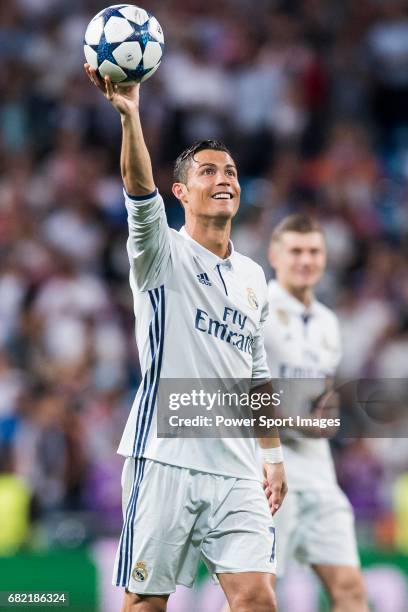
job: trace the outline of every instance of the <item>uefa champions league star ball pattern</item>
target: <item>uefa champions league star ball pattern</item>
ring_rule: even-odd
[[[132,5],[118,4],[106,8],[98,13],[91,21],[86,30],[84,41],[84,51],[86,60],[102,77],[109,76],[114,83],[128,83],[138,81],[144,81],[154,74],[160,64],[164,48],[164,37],[162,29],[156,18],[143,9]]]

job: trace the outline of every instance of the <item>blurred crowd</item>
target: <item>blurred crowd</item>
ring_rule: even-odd
[[[194,140],[211,137],[226,141],[238,164],[243,197],[234,235],[235,247],[263,264],[268,279],[272,274],[265,255],[274,225],[289,212],[300,211],[319,216],[327,237],[329,269],[319,289],[320,298],[337,311],[342,327],[344,355],[339,374],[346,377],[408,377],[408,9],[403,0],[256,0],[150,0],[142,6],[154,14],[163,26],[167,45],[163,62],[157,74],[141,87],[142,120],[158,186],[166,202],[169,223],[177,229],[182,223],[182,210],[171,194],[172,164],[176,156]],[[30,521],[37,527],[30,537],[40,545],[77,543],[102,534],[116,533],[121,523],[118,491],[122,460],[114,454],[140,377],[126,251],[127,226],[119,171],[120,123],[116,113],[84,76],[82,41],[88,20],[106,4],[100,0],[2,0],[0,7],[0,387],[0,499],[14,499],[15,511],[1,511],[0,555],[26,540]],[[408,446],[405,438],[343,441],[334,445],[340,482],[353,503],[363,538],[382,546],[408,550],[400,525],[408,523]]]

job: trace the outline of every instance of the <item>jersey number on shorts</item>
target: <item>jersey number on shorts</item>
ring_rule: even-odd
[[[275,548],[276,544],[275,527],[269,527],[269,530],[271,534],[273,537],[273,542],[271,554],[269,561],[271,563],[273,563],[275,559]]]

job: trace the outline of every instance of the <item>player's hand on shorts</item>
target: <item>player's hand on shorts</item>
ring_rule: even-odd
[[[263,469],[264,476],[263,487],[273,516],[281,506],[285,496],[288,490],[285,471],[283,463],[277,463],[273,464],[264,462]]]
[[[121,115],[131,114],[130,113],[139,106],[139,97],[140,83],[135,83],[129,86],[119,85],[112,82],[109,76],[102,78],[90,64],[86,63],[84,65],[84,69],[90,81],[102,92],[105,97]]]

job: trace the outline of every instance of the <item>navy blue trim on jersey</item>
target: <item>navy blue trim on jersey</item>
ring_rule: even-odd
[[[152,193],[140,196],[130,195],[124,188],[124,191],[127,197],[133,201],[140,202],[151,199],[156,196],[158,192],[157,187]]]
[[[127,507],[125,520],[120,541],[120,552],[116,582],[117,586],[127,587],[130,579],[132,558],[134,529],[137,502],[140,485],[143,477],[145,462],[143,456],[154,412],[162,363],[164,340],[165,318],[165,300],[164,285],[159,288],[147,291],[154,311],[149,326],[149,341],[152,360],[151,365],[146,371],[143,381],[143,389],[138,412],[135,431],[135,438],[132,456],[136,457],[134,479],[131,496]]]
[[[225,282],[221,273],[220,266],[221,265],[217,264],[216,267],[218,271],[219,275],[224,287],[225,293],[228,297],[228,293],[227,288]]]
[[[149,337],[151,356],[152,359],[150,368],[147,369],[143,380],[143,388],[136,422],[135,435],[132,456],[137,457],[142,457],[144,453],[156,403],[157,393],[161,370],[163,353],[165,326],[165,295],[163,284],[160,288],[148,291],[153,310],[153,316],[149,326]]]
[[[312,316],[310,313],[304,312],[301,316],[303,324],[303,331],[305,336],[307,336],[308,328],[308,324],[310,321],[312,317]]]
[[[162,364],[165,329],[165,299],[164,286],[161,286],[159,290],[159,301],[157,305],[158,315],[155,322],[156,340],[158,344],[157,353],[158,351],[157,360],[157,368],[154,379],[152,394],[149,412],[147,416],[147,425],[143,431],[142,444],[140,454],[143,455],[145,450],[153,416],[156,405],[157,395],[160,378]]]
[[[132,564],[133,545],[134,533],[134,523],[137,503],[140,486],[143,478],[145,466],[145,458],[135,460],[135,465],[132,489],[126,511],[125,521],[122,530],[119,546],[120,552],[116,580],[116,586],[127,587],[130,579]]]

